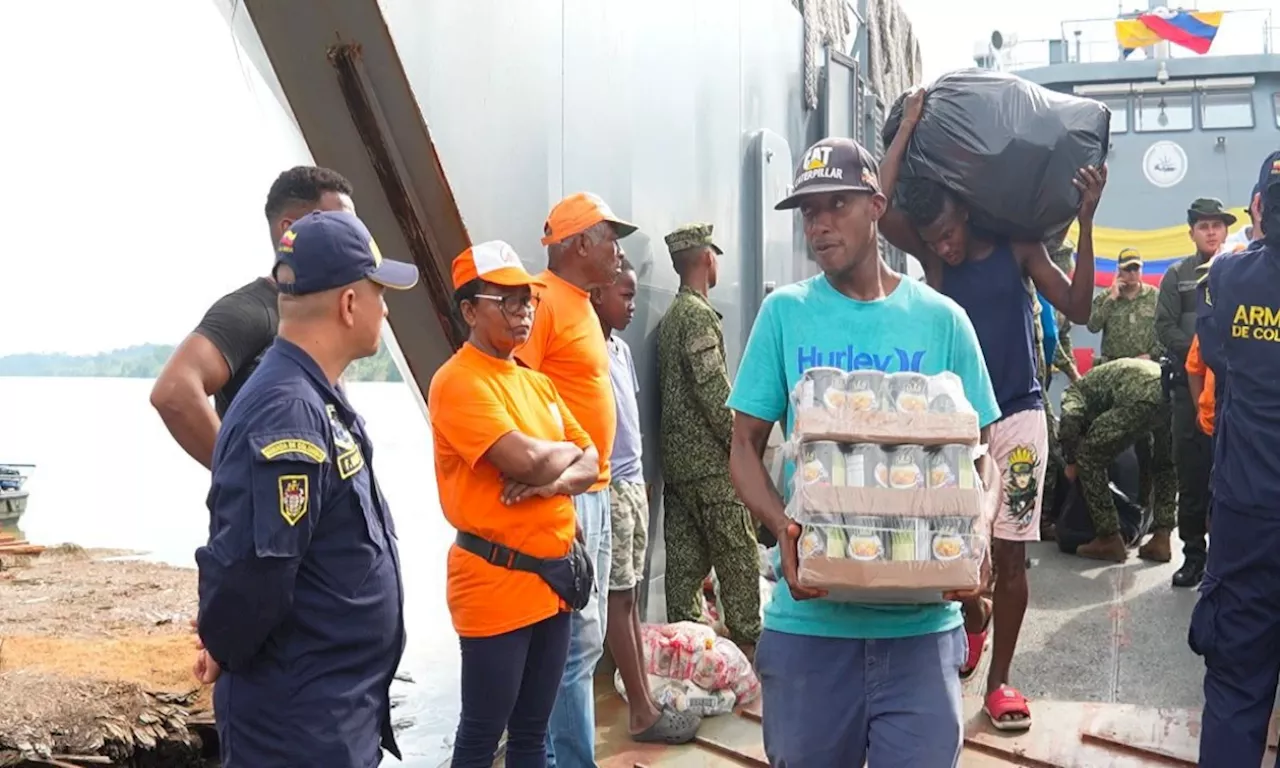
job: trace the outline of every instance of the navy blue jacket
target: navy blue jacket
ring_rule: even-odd
[[[1222,382],[1215,433],[1214,499],[1242,514],[1280,518],[1280,454],[1274,450],[1280,423],[1280,254],[1258,241],[1245,251],[1217,257],[1211,266],[1203,299],[1207,311],[1205,320],[1198,324],[1198,331],[1208,335],[1199,339],[1206,359]]]
[[[364,432],[364,423],[307,353],[288,341],[276,339],[233,402],[217,435],[208,505],[211,515],[209,543],[195,552],[199,571],[199,636],[222,670],[213,698],[223,766],[253,768],[296,766],[369,768],[381,764],[381,747],[400,757],[391,729],[389,687],[404,649],[403,596],[394,525],[372,470],[372,448]]]

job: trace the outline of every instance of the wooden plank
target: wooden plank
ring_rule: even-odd
[[[39,555],[45,551],[45,547],[41,545],[11,545],[0,546],[0,554],[7,555],[23,555],[28,556]]]
[[[696,739],[696,743],[726,757],[736,760],[745,765],[761,768],[769,768],[769,763],[765,754],[761,727],[759,722],[734,714],[703,719]]]
[[[1116,705],[1111,708],[1094,712],[1091,721],[1083,725],[1080,732],[1084,741],[1108,745],[1118,751],[1144,754],[1168,764],[1194,767],[1198,764],[1200,721],[1200,712],[1183,709],[1152,709],[1126,705]]]

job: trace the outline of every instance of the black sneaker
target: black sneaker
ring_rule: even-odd
[[[1182,565],[1174,574],[1172,578],[1172,586],[1182,588],[1192,588],[1197,586],[1203,578],[1205,568],[1204,559],[1196,557],[1187,557]]]

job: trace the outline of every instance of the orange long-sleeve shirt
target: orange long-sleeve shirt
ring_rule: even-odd
[[[1198,336],[1194,336],[1193,340],[1187,355],[1185,367],[1188,375],[1203,377],[1204,385],[1197,403],[1198,421],[1200,428],[1205,434],[1212,435],[1214,428],[1215,396],[1213,371],[1205,364],[1201,356]]]

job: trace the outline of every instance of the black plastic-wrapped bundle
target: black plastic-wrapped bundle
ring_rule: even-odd
[[[1101,167],[1108,154],[1110,111],[1104,104],[1091,99],[1055,92],[1011,74],[966,68],[944,75],[927,88],[923,111],[907,149],[899,178],[925,178],[945,185],[968,206],[974,226],[1016,239],[1043,240],[1061,233],[1070,225],[1079,205],[1080,194],[1071,181],[1079,168],[1086,166]],[[902,96],[893,104],[881,134],[886,147],[892,141],[902,117]]]

